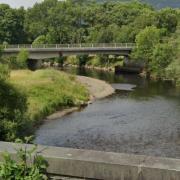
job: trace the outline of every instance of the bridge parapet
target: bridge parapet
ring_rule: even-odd
[[[96,151],[65,148],[52,147],[44,146],[38,146],[38,152],[41,152],[41,155],[46,159],[49,164],[48,170],[48,174],[57,177],[56,179],[61,179],[60,176],[79,178],[83,179],[116,180],[180,180],[180,160],[178,159],[162,158],[146,156],[141,155],[123,154],[108,152],[104,152]],[[14,150],[20,147],[32,148],[32,145],[21,145],[10,143],[4,142],[0,142],[0,162],[2,162],[2,156],[3,152],[9,152],[13,158],[17,159],[16,150]]]
[[[29,59],[33,59],[38,60],[54,58],[62,56],[76,55],[93,54],[97,54],[118,55],[127,56],[131,53],[132,49],[136,46],[132,43],[113,43],[109,44],[103,43],[89,43],[87,44],[40,44],[36,45],[32,44],[26,44],[8,45],[4,45],[3,56],[16,56],[21,50],[22,49],[26,49],[29,53]]]
[[[7,45],[3,45],[3,46],[5,50],[10,49],[51,49],[49,48],[55,49],[72,48],[90,48],[134,48],[135,46],[135,44],[133,43],[84,43],[80,44],[21,44]]]

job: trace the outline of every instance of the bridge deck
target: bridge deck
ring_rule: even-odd
[[[108,44],[104,43],[102,44],[48,44],[36,45],[30,44],[10,45],[4,45],[3,55],[6,56],[10,56],[17,55],[21,50],[22,49],[26,49],[29,53],[29,58],[32,59],[47,59],[62,56],[62,55],[66,56],[71,55],[90,54],[104,54],[121,55],[128,56],[131,52],[135,45],[131,43],[124,43],[126,44],[120,43],[116,43]]]
[[[3,45],[3,46],[5,50],[12,49],[48,49],[46,50],[55,49],[79,49],[92,48],[90,49],[103,48],[107,49],[111,48],[116,49],[122,48],[120,49],[131,49],[135,47],[135,44],[131,43],[99,43],[90,43],[88,44],[37,44],[39,45],[33,44],[25,44],[7,45]]]

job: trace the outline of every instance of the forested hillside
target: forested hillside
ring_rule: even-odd
[[[148,3],[157,8],[171,7],[176,8],[180,7],[180,0],[139,0],[144,3]],[[112,1],[119,2],[129,2],[133,0],[111,0]],[[96,0],[99,2],[109,2],[111,1],[110,0]]]

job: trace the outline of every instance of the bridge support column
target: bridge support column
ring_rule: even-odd
[[[39,60],[33,59],[28,59],[28,63],[27,64],[29,69],[33,71],[37,70],[37,69],[41,68],[42,64],[42,60],[37,59]]]

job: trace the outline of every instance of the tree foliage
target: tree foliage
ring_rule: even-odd
[[[26,124],[26,115],[25,115],[27,108],[27,104],[26,95],[18,89],[16,88],[8,82],[6,81],[1,81],[0,84],[0,139],[2,140],[11,141],[19,137],[24,133],[23,129],[27,127]]]
[[[151,27],[147,27],[139,33],[136,37],[136,43],[137,47],[134,52],[134,56],[136,59],[140,59],[148,65],[149,63],[152,59],[153,52],[154,48],[160,41],[160,30],[153,26],[149,26]]]
[[[27,62],[29,55],[28,51],[24,49],[21,49],[21,50],[17,56],[16,60],[17,68],[18,68],[22,69],[27,67]]]
[[[150,63],[150,67],[152,72],[154,72],[158,77],[162,77],[165,76],[165,71],[169,64],[173,61],[175,53],[173,47],[171,45],[167,44],[157,44],[154,49],[153,51],[152,60]]]

